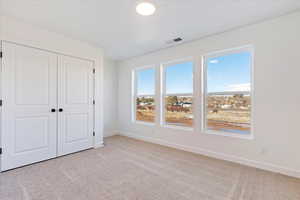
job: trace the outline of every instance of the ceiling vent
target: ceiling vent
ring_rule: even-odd
[[[184,40],[180,37],[173,39],[166,42],[166,44],[173,44],[182,42]]]
[[[179,37],[172,40],[175,42],[181,42],[183,39]]]

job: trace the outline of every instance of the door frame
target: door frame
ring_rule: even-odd
[[[100,51],[98,57],[94,59],[87,58],[75,56],[69,54],[36,47],[29,45],[24,44],[6,40],[0,40],[0,51],[5,57],[5,52],[3,52],[2,46],[4,42],[22,46],[35,49],[44,51],[55,54],[58,56],[67,56],[79,59],[86,60],[93,63],[94,74],[93,87],[94,100],[95,102],[93,110],[93,129],[95,133],[93,139],[93,148],[103,147],[103,108],[103,80],[103,58]],[[3,76],[2,70],[3,60],[4,59],[0,58],[0,100],[2,100],[2,89],[3,85],[2,80],[3,80],[2,76]],[[3,116],[2,111],[2,107],[5,106],[5,102],[2,102],[2,106],[0,106],[0,127],[2,127]],[[0,144],[0,148],[2,148],[2,129],[0,128]],[[6,151],[2,149],[2,154]],[[2,164],[0,158],[0,167]],[[1,173],[1,166],[0,171]],[[98,110],[98,112],[95,111]]]

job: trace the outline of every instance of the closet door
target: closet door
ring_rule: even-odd
[[[1,140],[3,151],[1,158],[1,170],[7,170],[36,162],[56,157],[57,149],[57,113],[53,112],[57,105],[57,55],[44,51],[32,48],[21,46],[6,42],[3,42],[2,77],[2,94],[3,104],[2,109]]]
[[[76,58],[65,56],[59,56],[58,91],[58,106],[59,110],[58,117],[58,154],[59,156],[83,150],[93,147],[94,105],[93,107],[94,85],[93,62]]]

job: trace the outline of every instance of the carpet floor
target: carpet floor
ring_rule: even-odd
[[[6,200],[300,200],[300,179],[290,177],[258,169],[178,150],[119,136],[113,136],[105,140],[106,144],[104,148],[88,150],[9,171],[0,174],[0,200]]]

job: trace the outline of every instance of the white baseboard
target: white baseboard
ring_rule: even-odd
[[[141,136],[126,132],[122,131],[118,131],[118,134],[124,136],[130,137],[136,139],[142,140],[144,141],[162,145],[182,150],[189,152],[200,154],[205,156],[212,157],[217,159],[229,161],[252,167],[269,171],[297,178],[300,178],[300,171],[295,170],[276,165],[269,163],[252,160],[247,159],[239,157],[229,155],[208,150],[197,148],[172,143],[159,139],[149,137]]]
[[[113,136],[118,134],[118,132],[116,131],[105,131],[104,136],[104,138]]]
[[[104,143],[98,143],[94,145],[95,150],[97,148],[99,148],[104,147]]]

